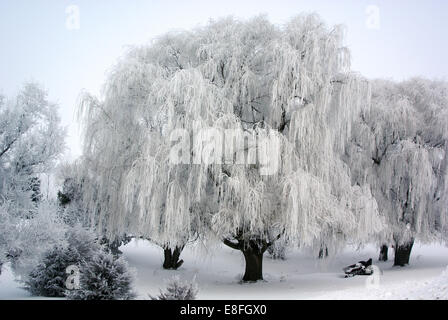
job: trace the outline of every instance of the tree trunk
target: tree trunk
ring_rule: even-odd
[[[245,273],[242,280],[244,282],[254,282],[259,280],[263,280],[262,269],[263,255],[268,248],[273,245],[274,242],[279,239],[282,233],[279,234],[279,235],[268,242],[267,240],[261,238],[249,240],[239,239],[237,238],[232,241],[228,239],[224,238],[223,243],[233,249],[241,251],[243,253],[245,260]]]
[[[262,272],[263,252],[262,250],[254,249],[250,247],[248,249],[242,250],[245,260],[245,273],[243,277],[243,281],[248,282],[263,280]]]
[[[318,257],[319,259],[323,259],[324,257],[327,258],[328,256],[328,249],[325,245],[325,256],[324,253],[324,248],[322,247],[320,248]]]
[[[410,263],[409,262],[411,252],[413,245],[414,241],[413,238],[410,242],[400,245],[397,242],[395,245],[395,249],[394,266],[404,266]]]
[[[163,268],[166,269],[171,269],[175,270],[179,268],[183,263],[184,262],[183,260],[179,260],[180,255],[183,249],[183,247],[175,247],[174,251],[170,248],[165,248],[164,251],[164,259]]]
[[[380,254],[378,260],[381,261],[387,261],[388,259],[388,246],[386,245],[382,245],[380,249]]]

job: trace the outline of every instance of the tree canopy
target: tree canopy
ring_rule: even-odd
[[[380,234],[379,241],[405,243],[417,237],[424,242],[447,237],[447,160],[448,86],[446,82],[416,78],[398,83],[382,80],[372,81],[372,105],[370,111],[360,118],[353,133],[352,143],[347,151],[352,171],[352,178],[360,183],[369,183],[379,206],[381,214],[387,218],[386,229]]]
[[[349,168],[342,157],[352,132],[352,125],[369,106],[370,89],[368,81],[350,71],[350,56],[343,44],[343,29],[339,26],[329,28],[315,15],[296,17],[283,26],[274,25],[262,16],[246,21],[240,21],[230,18],[218,20],[193,30],[163,35],[147,45],[134,48],[114,67],[108,78],[101,99],[85,93],[81,102],[80,115],[84,122],[84,157],[97,192],[86,191],[87,203],[111,237],[127,232],[147,237],[171,247],[182,245],[191,237],[203,236],[209,239],[237,240],[246,243],[252,240],[271,242],[280,233],[292,243],[305,246],[335,245],[348,240],[363,241],[381,229],[382,222],[368,184],[352,185]]]

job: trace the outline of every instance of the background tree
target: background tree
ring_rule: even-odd
[[[2,223],[0,223],[0,263],[6,259],[10,258],[16,271],[20,274],[26,274],[34,265],[42,252],[59,241],[64,229],[58,218],[56,209],[51,202],[42,201],[40,186],[40,175],[51,171],[64,148],[64,141],[65,131],[61,126],[57,111],[57,105],[47,100],[47,94],[38,84],[29,83],[24,85],[15,99],[6,99],[0,96],[0,212]]]
[[[404,265],[409,263],[409,257],[415,237],[425,241],[440,239],[447,233],[447,198],[446,194],[447,164],[447,142],[448,88],[446,83],[421,79],[413,79],[401,83],[379,80],[373,82],[372,95],[372,103],[370,111],[361,115],[353,135],[352,142],[347,152],[352,170],[352,176],[356,182],[369,184],[382,214],[386,217],[387,227],[380,235],[379,241],[382,245],[380,260],[387,260],[387,244],[393,243],[395,248],[395,265]]]
[[[322,243],[330,244],[343,243],[348,239],[363,241],[382,228],[375,201],[368,186],[352,186],[348,168],[341,158],[351,133],[352,123],[368,103],[369,89],[368,82],[349,71],[349,54],[343,43],[341,27],[328,28],[317,16],[297,16],[284,26],[273,25],[263,16],[243,22],[229,18],[216,21],[195,30],[165,35],[148,45],[132,49],[114,68],[106,82],[103,100],[85,94],[81,109],[85,127],[84,152],[90,175],[98,188],[98,197],[87,202],[93,212],[99,212],[99,222],[107,225],[110,236],[127,232],[153,239],[167,248],[182,248],[191,237],[223,240],[226,245],[242,251],[246,261],[245,281],[262,280],[262,256],[273,242],[282,235],[290,244],[320,248]],[[244,144],[220,157],[219,150],[222,140],[214,140],[222,130],[232,130]],[[172,163],[173,134],[182,150],[181,163]],[[279,163],[275,171],[267,173],[267,164]],[[228,151],[229,144],[227,139],[224,150]],[[236,161],[241,154],[245,161]]]
[[[15,204],[15,213],[19,215],[27,214],[28,211],[33,209],[40,193],[40,184],[39,175],[52,169],[57,158],[64,149],[64,142],[65,130],[61,127],[56,105],[47,100],[47,93],[35,83],[27,83],[15,99],[8,100],[0,98],[0,189],[1,201],[9,200]]]

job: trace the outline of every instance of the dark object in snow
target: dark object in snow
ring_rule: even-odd
[[[318,258],[320,259],[327,258],[329,256],[328,251],[328,247],[325,246],[325,255],[324,252],[324,248],[322,245],[319,251]]]
[[[353,277],[357,275],[369,275],[373,274],[372,261],[371,257],[369,260],[365,261],[359,261],[358,263],[350,265],[350,266],[343,268],[343,270],[345,273],[345,277]]]
[[[386,245],[382,245],[380,249],[380,254],[378,260],[381,261],[387,261],[388,259],[388,246]]]
[[[402,267],[410,263],[409,262],[409,261],[412,248],[414,243],[414,239],[411,239],[409,242],[402,244],[395,243],[395,249],[394,266],[400,266]]]
[[[164,248],[164,259],[163,268],[165,269],[169,269],[176,270],[182,265],[184,261],[183,260],[179,260],[180,255],[184,247],[185,246],[179,247],[176,246],[173,250],[170,248]]]

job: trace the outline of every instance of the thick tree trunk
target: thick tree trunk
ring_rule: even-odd
[[[388,259],[388,246],[386,245],[382,245],[380,249],[380,254],[378,260],[381,261],[387,261]]]
[[[247,282],[254,282],[259,280],[263,280],[262,269],[263,256],[268,247],[272,245],[273,241],[269,243],[264,240],[252,240],[245,242],[243,240],[239,240],[238,243],[233,242],[227,239],[224,239],[224,244],[234,249],[242,252],[244,256],[245,260],[245,273],[243,277],[242,281]]]
[[[179,268],[183,263],[184,262],[183,260],[179,260],[180,255],[183,249],[183,247],[175,247],[174,251],[170,248],[165,248],[164,251],[164,259],[163,268],[166,269],[171,269],[175,270]]]
[[[413,245],[414,241],[413,238],[410,242],[400,245],[397,242],[395,245],[395,249],[394,266],[404,266],[410,263],[409,262],[411,252]]]
[[[263,280],[262,270],[263,256],[265,252],[275,241],[279,239],[282,233],[279,234],[279,235],[268,242],[266,239],[258,238],[248,240],[240,239],[237,237],[232,241],[228,239],[223,239],[223,243],[233,249],[241,251],[243,253],[245,260],[245,273],[243,277],[242,281],[247,282],[254,282],[259,280]]]
[[[250,282],[254,281],[263,280],[262,271],[263,254],[262,250],[249,248],[245,250],[242,250],[245,260],[245,273],[242,280],[246,282]]]

